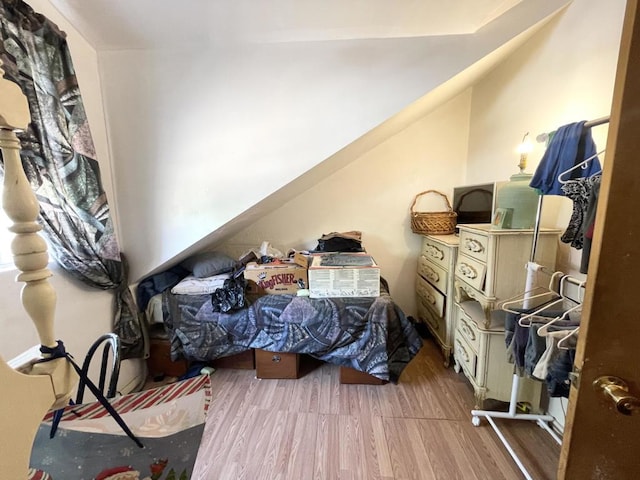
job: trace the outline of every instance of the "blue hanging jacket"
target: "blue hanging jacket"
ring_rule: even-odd
[[[562,185],[558,180],[558,176],[565,171],[591,157],[595,157],[585,164],[584,168],[577,168],[568,174],[568,178],[588,177],[600,171],[601,167],[597,154],[596,146],[593,140],[590,128],[584,128],[585,120],[559,127],[553,136],[530,182],[530,187],[537,189],[542,195],[559,195],[564,196]]]

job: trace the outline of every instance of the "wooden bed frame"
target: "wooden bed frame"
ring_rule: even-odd
[[[16,281],[26,282],[21,293],[22,304],[35,326],[42,345],[52,348],[57,345],[53,327],[56,295],[48,280],[52,273],[47,269],[48,261],[47,245],[38,232],[41,228],[36,221],[39,213],[39,205],[23,170],[20,158],[20,144],[15,132],[26,129],[30,119],[27,101],[18,86],[5,78],[0,60],[0,146],[4,161],[3,207],[13,224],[11,229],[16,235],[11,246],[15,265],[20,272]],[[32,445],[40,423],[48,410],[66,405],[77,381],[76,374],[64,357],[47,362],[25,365],[21,365],[19,373],[0,356],[0,383],[2,390],[0,397],[0,431],[4,432],[0,437],[0,470],[3,478],[19,479],[27,478]]]

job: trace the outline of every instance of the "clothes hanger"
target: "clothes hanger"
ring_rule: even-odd
[[[542,337],[546,336],[549,332],[549,327],[559,321],[567,319],[570,313],[580,310],[582,307],[582,303],[568,309],[561,315],[555,317],[538,328],[537,334]]]
[[[589,162],[605,152],[606,149],[604,149],[599,152],[566,170],[562,172],[558,175],[557,180],[559,183],[564,184],[568,183],[571,179],[564,180],[562,177],[578,168],[582,168],[583,169],[587,168],[588,162]],[[592,176],[602,172],[601,168],[600,170],[592,175]]]
[[[514,305],[521,304],[525,301],[540,298],[546,296],[551,295],[551,298],[539,304],[538,306],[546,305],[549,301],[560,300],[561,298],[557,292],[546,290],[540,294],[530,295],[530,294],[540,289],[544,289],[544,287],[535,287],[537,288],[522,293],[518,295],[516,299],[510,301],[506,301],[502,303],[501,308],[503,311],[514,314],[519,314],[523,313],[522,311],[510,309],[509,307]]]
[[[522,316],[518,319],[518,324],[523,327],[530,327],[532,322],[531,319],[535,317],[538,318],[542,317],[547,321],[549,317],[543,317],[539,315],[539,314],[548,309],[563,303],[566,299],[564,297],[560,297],[560,298],[545,304],[540,308],[535,311]],[[556,321],[559,320],[559,316],[554,317],[552,321]]]
[[[522,303],[526,300],[528,301],[533,299],[542,297],[546,295],[552,295],[552,298],[547,301],[553,301],[553,296],[558,297],[560,296],[559,291],[555,286],[557,278],[563,278],[564,272],[556,271],[551,276],[548,289],[544,287],[535,287],[535,288],[516,295],[507,299],[507,300],[502,303],[500,307],[503,311],[514,314],[521,314],[521,311],[509,309],[508,307],[514,305]],[[541,290],[546,290],[541,293],[530,295],[531,293]],[[546,304],[548,302],[544,302],[538,306]],[[556,298],[557,301],[560,298]]]
[[[580,328],[579,326],[569,332],[570,333],[558,341],[557,346],[559,349],[568,350],[575,348],[575,347],[570,346],[566,345],[566,342],[573,336],[578,333],[578,332]]]
[[[586,281],[581,281],[576,284],[578,291],[578,299],[576,300],[568,296],[566,290],[566,286],[569,282],[569,276],[563,276],[560,281],[559,290],[561,296],[563,300],[565,299],[578,304],[575,306],[570,308],[558,316],[547,322],[539,328],[537,332],[539,336],[546,336],[548,332],[548,327],[561,320],[565,320],[569,315],[571,313],[582,308],[582,303]],[[535,315],[528,315],[527,318],[533,317]],[[519,320],[522,320],[526,317],[523,317]],[[539,313],[538,311],[533,313]]]
[[[584,293],[584,287],[587,281],[581,281],[576,284],[578,291],[578,301],[568,296],[566,292],[566,285],[570,283],[569,276],[563,274],[560,280],[559,289],[560,298],[557,300],[550,303],[546,304],[536,311],[523,316],[518,321],[519,325],[525,327],[530,327],[532,322],[531,319],[535,317],[539,317],[540,313],[566,300],[578,304],[563,312],[563,314],[556,317],[549,321],[547,321],[547,317],[543,317],[546,322],[543,326],[538,329],[538,335],[543,336],[548,331],[547,327],[561,320],[565,320],[571,312],[578,310],[582,307],[582,301]]]
[[[563,294],[565,280],[568,276],[561,271],[557,271],[552,274],[549,285],[549,291],[553,292],[557,295],[556,299],[542,304],[534,311],[522,316],[518,320],[518,324],[523,327],[530,327],[531,323],[530,319],[544,311],[563,302],[566,298]],[[557,278],[560,278],[557,289],[556,286],[556,282]],[[517,311],[514,313],[523,313]]]

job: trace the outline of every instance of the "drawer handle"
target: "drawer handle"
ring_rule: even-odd
[[[427,316],[427,321],[435,330],[439,330],[439,323],[436,318],[431,316]]]
[[[462,345],[458,342],[456,342],[456,351],[462,358],[465,363],[469,363],[470,358],[467,352]]]
[[[436,247],[432,245],[428,244],[425,249],[425,253],[426,253],[433,258],[434,258],[438,260],[442,260],[444,257],[444,252]]]
[[[273,355],[272,358],[272,362],[277,363],[279,363],[281,360],[281,356],[277,355]]]
[[[478,277],[478,274],[476,270],[471,266],[465,263],[460,263],[458,269],[461,274],[465,277],[469,278],[470,279],[474,279]]]
[[[470,339],[474,342],[476,340],[476,336],[474,331],[462,320],[461,321],[461,329],[464,334]]]
[[[420,295],[427,301],[431,304],[434,305],[436,304],[436,300],[435,296],[431,294],[430,290],[426,287],[426,282],[422,281],[417,284],[417,290]]]
[[[425,273],[424,273],[426,277],[430,280],[434,282],[438,282],[439,280],[439,276],[437,272],[427,265],[423,263],[422,267]]]
[[[472,252],[479,253],[484,251],[484,246],[479,241],[472,239],[466,239],[465,242],[465,249],[466,249]]]
[[[432,295],[426,290],[423,290],[423,293],[425,298],[431,305],[435,305],[436,303],[436,298]]]

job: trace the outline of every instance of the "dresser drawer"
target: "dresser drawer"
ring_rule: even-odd
[[[446,270],[430,261],[423,255],[419,256],[418,273],[425,278],[440,291],[447,295],[447,281],[448,275]]]
[[[430,306],[419,296],[417,305],[418,309],[418,317],[428,325],[430,330],[436,335],[441,342],[446,340],[446,320],[436,314]]]
[[[437,290],[419,275],[416,275],[416,292],[425,302],[428,305],[442,318],[444,311],[445,298],[444,295]]]
[[[487,262],[488,241],[488,237],[484,235],[479,234],[465,230],[461,230],[460,235],[460,242],[459,247],[460,253],[463,253],[483,262]]]
[[[456,334],[457,337],[463,337],[471,348],[474,353],[478,354],[480,343],[480,333],[477,328],[476,324],[473,319],[466,315],[462,308],[457,308],[458,313],[457,317]]]
[[[423,241],[422,250],[421,254],[431,261],[445,269],[447,269],[449,264],[451,254],[450,249],[445,247],[442,245],[427,238],[424,238]]]
[[[454,355],[457,362],[464,369],[466,373],[472,377],[475,382],[476,376],[477,357],[476,355],[466,341],[462,338],[456,337],[454,341]]]
[[[476,260],[465,255],[459,255],[456,263],[455,272],[456,276],[464,281],[474,288],[480,291],[483,290],[486,271],[486,265]]]

